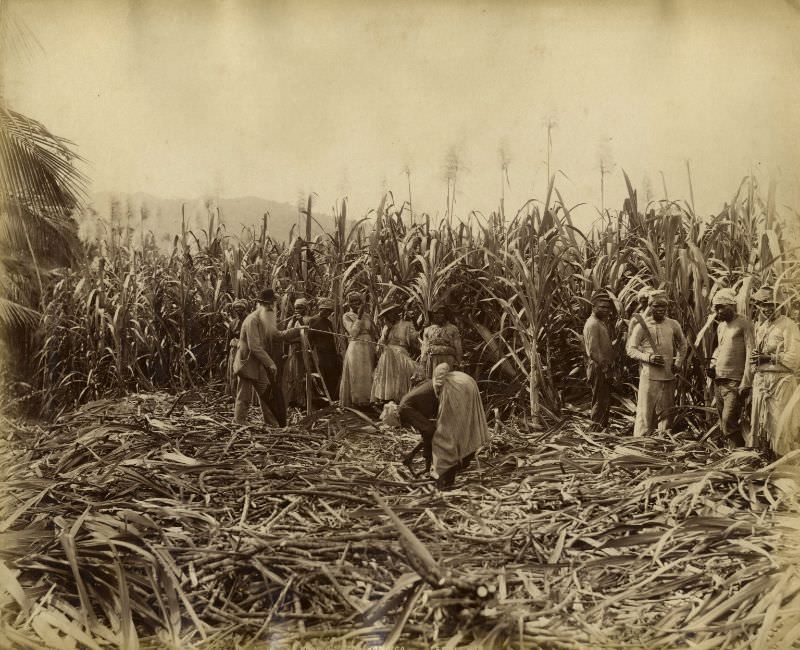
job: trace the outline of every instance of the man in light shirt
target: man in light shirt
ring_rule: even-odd
[[[752,371],[747,361],[754,346],[754,330],[749,320],[736,312],[736,296],[732,289],[721,289],[713,296],[712,303],[718,323],[717,334],[718,344],[713,354],[707,373],[714,383],[714,394],[720,421],[720,428],[728,445],[735,447],[745,445],[741,421],[742,406],[752,384]]]
[[[652,432],[657,428],[662,430],[671,428],[673,415],[675,383],[675,373],[682,365],[687,352],[687,341],[678,322],[666,316],[668,301],[665,291],[651,291],[649,314],[635,316],[635,324],[628,340],[627,351],[628,356],[640,362],[640,377],[634,435],[639,436]]]

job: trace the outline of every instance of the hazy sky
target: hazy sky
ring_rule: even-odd
[[[240,0],[11,0],[10,9],[34,34],[42,48],[24,56],[6,57],[6,93],[12,106],[74,142],[87,161],[93,190],[143,191],[167,197],[255,195],[294,203],[299,192],[317,191],[319,208],[328,210],[336,199],[348,196],[352,215],[376,206],[384,190],[392,188],[398,201],[407,198],[406,165],[410,168],[415,211],[443,212],[445,203],[444,161],[449,150],[457,152],[464,167],[458,174],[457,214],[495,209],[500,193],[500,147],[510,159],[507,212],[531,197],[545,198],[547,123],[552,120],[552,169],[565,172],[557,181],[566,202],[600,206],[600,160],[613,169],[606,181],[606,207],[618,208],[624,195],[623,167],[643,193],[648,178],[656,198],[662,198],[661,170],[672,198],[689,196],[685,160],[691,160],[696,206],[703,213],[719,210],[751,168],[765,180],[772,173],[779,179],[779,201],[800,208],[800,4],[797,0],[650,2],[477,2],[413,1],[247,2]],[[580,220],[587,223],[596,213],[586,206]]]

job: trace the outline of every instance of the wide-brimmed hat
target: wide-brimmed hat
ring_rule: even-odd
[[[397,303],[391,302],[384,302],[381,306],[379,313],[379,318],[394,311],[401,310],[403,305]]]
[[[364,301],[364,297],[363,296],[360,292],[356,291],[350,291],[347,295],[347,301],[349,302],[353,300],[357,299],[362,302]]]
[[[271,304],[275,302],[275,291],[271,288],[264,288],[260,293],[257,299],[259,303]]]
[[[779,304],[785,300],[785,292],[780,288],[774,289],[771,287],[762,287],[751,296],[754,303]]]
[[[304,298],[299,298],[294,301],[293,305],[295,308],[303,306],[307,307],[308,305],[308,300]]]
[[[717,291],[713,297],[712,301],[712,305],[731,305],[735,306],[737,303],[736,293],[730,288],[722,288]]]

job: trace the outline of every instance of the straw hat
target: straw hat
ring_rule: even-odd
[[[763,287],[752,295],[753,302],[771,304],[778,304],[784,301],[786,297],[785,291],[780,287],[774,289],[771,287]]]
[[[334,303],[332,299],[328,298],[323,298],[318,301],[318,307],[320,310],[327,309],[333,311],[334,309]]]

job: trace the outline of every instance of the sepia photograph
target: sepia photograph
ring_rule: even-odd
[[[43,650],[495,650],[781,650],[800,647],[800,0],[0,0],[0,649]]]

